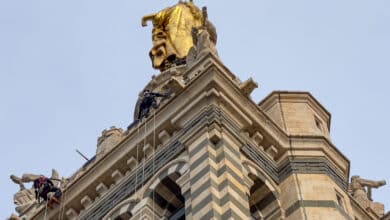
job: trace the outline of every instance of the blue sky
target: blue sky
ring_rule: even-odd
[[[20,175],[25,172],[48,174],[53,167],[65,176],[69,176],[83,164],[83,159],[75,153],[75,147],[92,158],[96,149],[96,142],[102,130],[113,125],[124,128],[131,122],[137,94],[157,71],[152,69],[148,55],[151,44],[151,28],[141,28],[140,21],[142,16],[176,3],[176,1],[74,0],[63,1],[33,0],[0,0],[0,156],[2,167],[0,171],[1,219],[8,217],[13,210],[12,196],[19,188],[8,179],[10,174]],[[322,1],[300,0],[261,1],[257,0],[229,1],[194,1],[200,6],[208,5],[210,19],[217,26],[219,54],[224,64],[243,80],[252,77],[261,85],[252,96],[257,103],[274,90],[289,90],[310,91],[332,114],[332,141],[351,160],[351,174],[373,179],[387,179],[390,184],[388,135],[390,122],[389,86],[390,80],[390,0],[332,0]],[[384,203],[390,210],[390,185],[374,191],[374,199]]]

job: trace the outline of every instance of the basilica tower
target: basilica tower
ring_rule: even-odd
[[[98,141],[96,156],[77,171],[73,176],[64,179],[61,184],[62,196],[60,204],[49,210],[44,204],[36,204],[31,189],[22,189],[15,197],[18,206],[19,218],[15,215],[12,219],[65,219],[74,220],[177,219],[276,219],[297,220],[306,219],[343,220],[378,220],[384,217],[384,205],[372,201],[370,189],[385,185],[384,181],[369,181],[354,175],[350,183],[350,162],[332,142],[330,133],[331,115],[309,92],[276,91],[257,104],[250,95],[258,85],[253,79],[241,80],[221,61],[216,50],[217,36],[216,27],[208,20],[206,8],[200,9],[191,2],[182,2],[156,13],[145,16],[142,20],[142,25],[146,26],[150,20],[153,25],[153,44],[150,54],[152,64],[160,73],[151,79],[140,94],[132,123],[125,130],[113,127],[104,131]],[[155,94],[170,94],[163,97],[154,97],[154,105],[143,104],[145,91]]]

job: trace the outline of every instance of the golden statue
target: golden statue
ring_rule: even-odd
[[[142,19],[142,26],[146,26],[148,21],[152,21],[153,25],[152,37],[153,47],[150,52],[150,56],[152,60],[153,67],[162,71],[173,65],[185,64],[185,59],[189,52],[189,51],[194,45],[192,34],[193,29],[198,29],[204,26],[206,22],[202,12],[192,1],[186,2],[180,2],[157,13],[145,16]]]

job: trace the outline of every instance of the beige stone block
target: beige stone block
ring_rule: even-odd
[[[105,194],[107,192],[108,188],[104,183],[100,183],[96,188],[96,192],[97,192],[99,196],[101,196]]]
[[[170,139],[170,136],[168,132],[166,130],[162,130],[164,131],[161,131],[158,135],[159,140],[161,141],[164,146]]]
[[[119,170],[115,170],[112,174],[111,176],[115,183],[116,184],[117,184],[122,180],[123,176],[123,175]]]
[[[77,212],[73,209],[72,208],[68,209],[65,213],[65,214],[67,218],[67,219],[72,220],[76,220],[78,216]]]
[[[84,196],[81,200],[80,202],[82,206],[86,209],[90,207],[91,206],[93,202],[91,198],[88,196]]]
[[[252,137],[252,138],[258,146],[261,146],[261,144],[264,138],[262,134],[261,133],[257,131],[257,132],[254,133]]]
[[[334,208],[320,207],[305,207],[305,211],[308,217],[308,219],[319,220],[345,220],[345,218],[340,212],[340,211]]]
[[[278,149],[274,146],[273,145],[269,147],[266,151],[267,154],[273,159],[275,159],[278,154]]]
[[[130,170],[130,171],[134,170],[137,164],[137,161],[135,157],[131,157],[131,158],[127,160],[127,164]]]
[[[280,199],[282,206],[282,208],[287,209],[297,201],[300,200],[298,186],[294,175],[291,175],[281,183],[279,187],[280,187],[281,194],[280,195]]]
[[[152,155],[154,151],[153,147],[150,143],[146,143],[148,144],[144,145],[143,149],[145,157],[148,158]]]
[[[190,177],[189,172],[186,172],[185,174],[180,177],[176,180],[176,183],[180,186],[182,194],[184,194],[190,190]]]

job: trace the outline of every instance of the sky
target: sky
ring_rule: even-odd
[[[103,130],[112,126],[124,128],[132,122],[133,111],[138,94],[157,71],[152,68],[148,55],[151,45],[151,27],[141,28],[140,17],[172,5],[178,1],[80,0],[54,1],[50,0],[0,0],[0,220],[7,217],[14,211],[13,196],[19,188],[8,179],[11,174],[35,173],[49,175],[52,168],[56,168],[62,176],[70,176],[86,161],[74,151],[79,150],[89,157],[95,155],[97,139]],[[333,143],[351,160],[351,174],[374,180],[387,179],[389,185],[373,192],[374,200],[384,203],[390,211],[390,153],[388,138],[390,121],[390,86],[390,1],[386,0],[288,0],[270,1],[260,0],[218,1],[194,0],[198,6],[208,6],[209,18],[217,26],[218,38],[218,52],[223,63],[242,80],[252,77],[261,85],[252,95],[254,101],[258,102],[275,90],[310,91],[332,114],[331,136]]]

